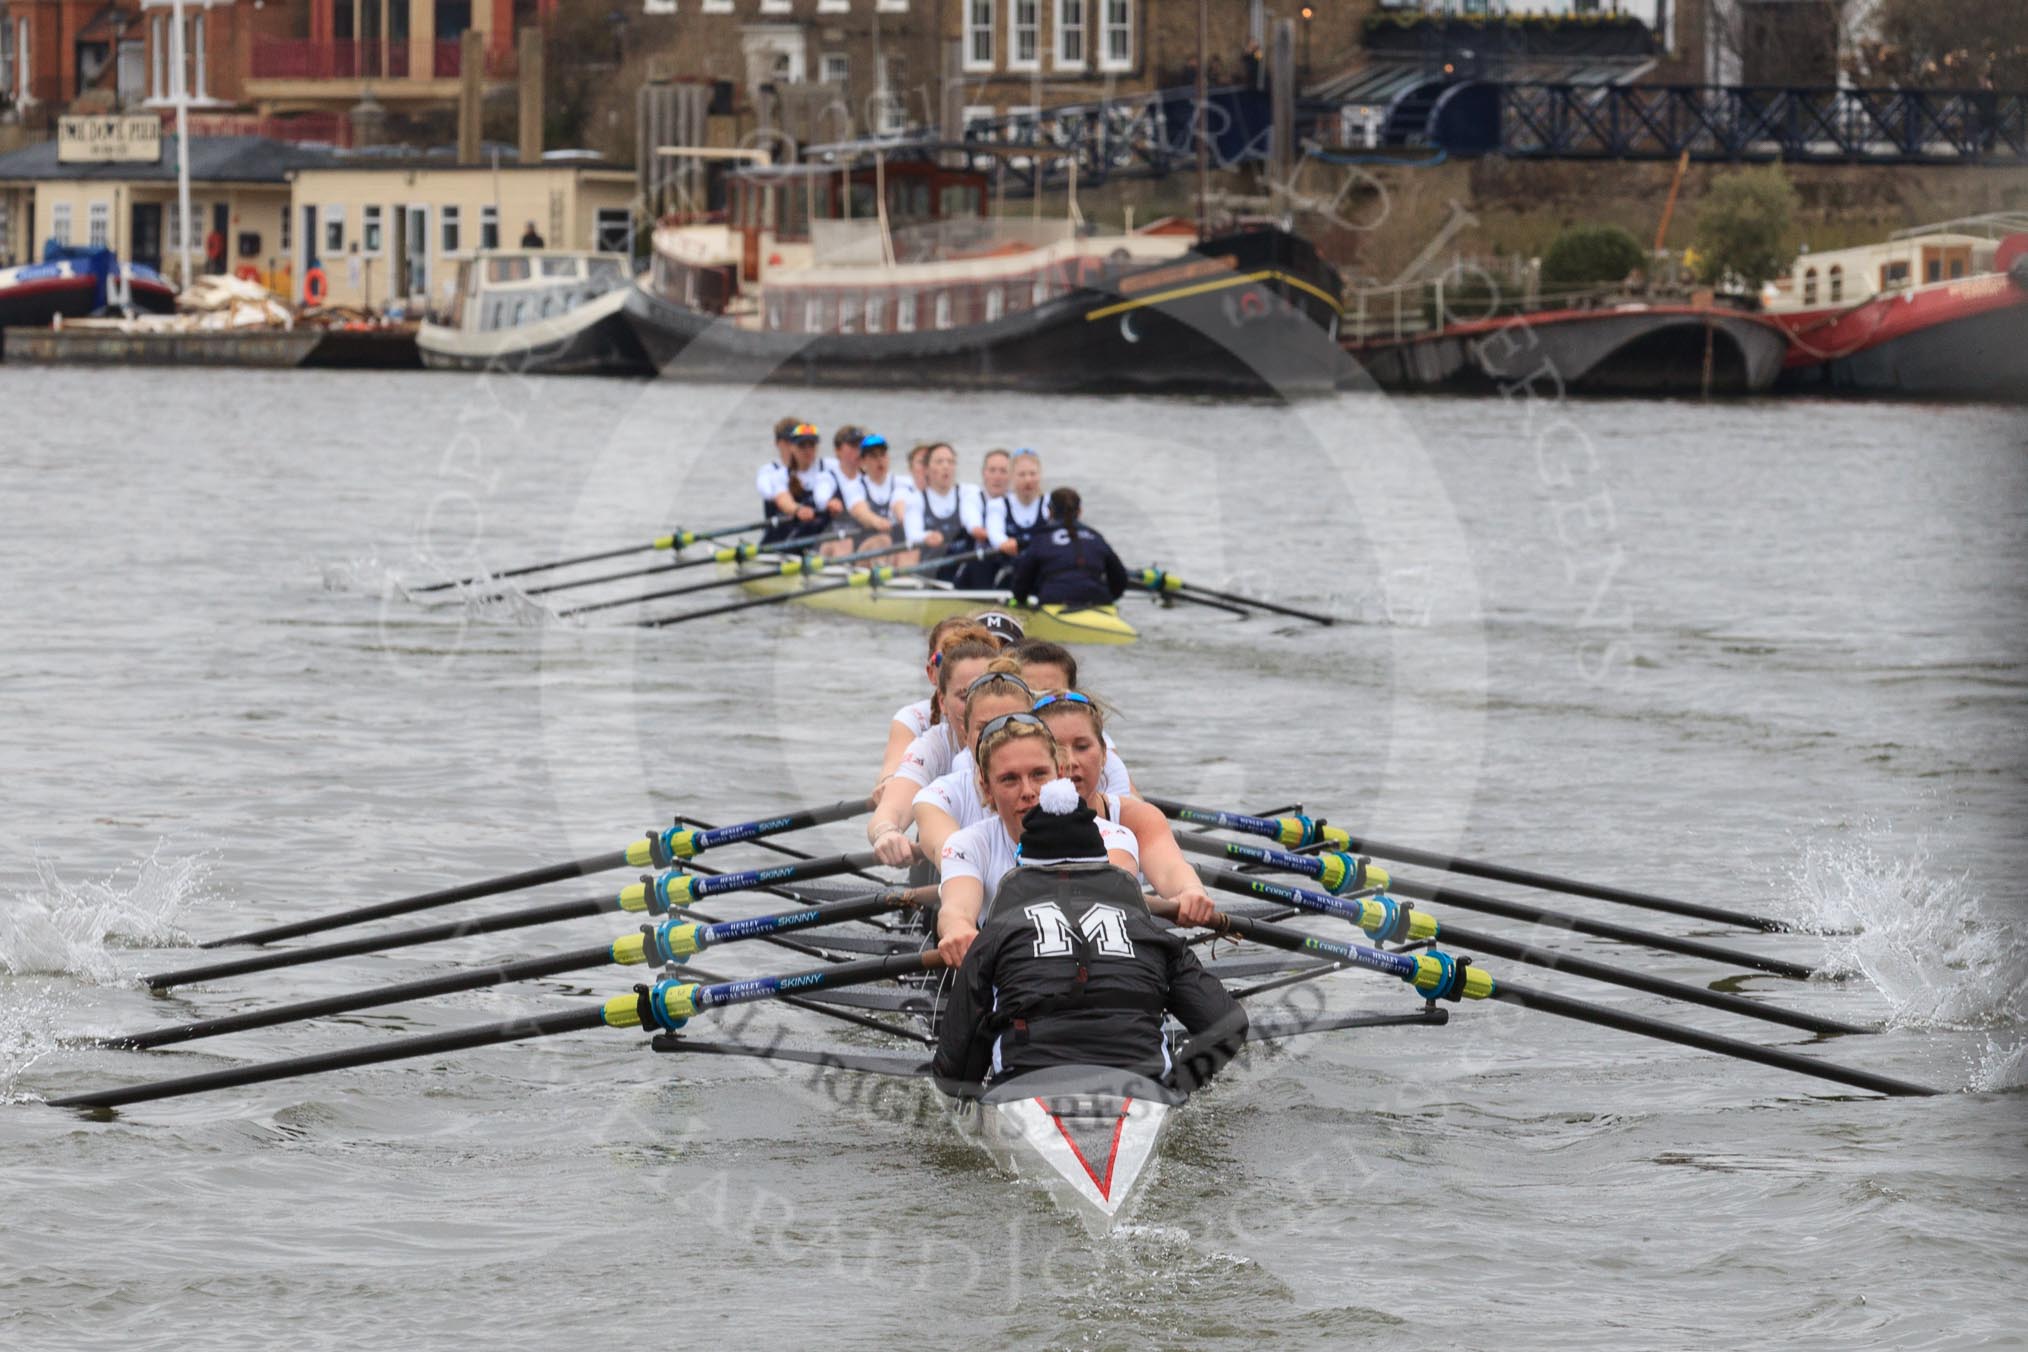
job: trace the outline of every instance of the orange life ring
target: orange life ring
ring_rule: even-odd
[[[321,306],[328,296],[328,279],[323,269],[319,266],[313,266],[305,274],[303,286],[303,300],[306,305]]]
[[[1250,287],[1239,293],[1239,308],[1243,316],[1250,318],[1256,318],[1265,314],[1268,308],[1265,296],[1257,289]]]
[[[243,264],[236,270],[235,275],[238,279],[250,282],[260,282],[260,271],[251,264]]]

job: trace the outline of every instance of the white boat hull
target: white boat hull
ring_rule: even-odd
[[[995,1087],[980,1098],[961,1101],[956,1107],[960,1127],[1013,1176],[1042,1185],[1059,1207],[1075,1215],[1093,1237],[1104,1237],[1128,1210],[1148,1177],[1173,1109],[1184,1101],[1184,1095],[1129,1072],[1099,1066],[1067,1066],[1024,1076]]]

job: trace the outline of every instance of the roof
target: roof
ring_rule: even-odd
[[[190,176],[193,181],[284,184],[291,170],[326,165],[335,159],[335,151],[264,138],[245,136],[208,137],[192,136],[189,143]],[[162,158],[156,163],[59,163],[57,141],[42,141],[0,156],[0,181],[174,181],[177,176],[177,157],[173,135],[164,135]]]

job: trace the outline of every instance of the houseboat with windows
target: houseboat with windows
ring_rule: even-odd
[[[432,368],[576,374],[648,375],[654,368],[623,314],[630,290],[628,261],[623,255],[540,249],[483,251],[460,263],[451,313],[423,323],[416,338],[424,364]]]
[[[2002,213],[1901,231],[1884,243],[1799,256],[1788,275],[1771,286],[1763,298],[1765,313],[1788,333],[1790,346],[1782,379],[1788,387],[1933,397],[1950,396],[2028,400],[2028,216]]]
[[[1189,227],[1106,233],[1069,218],[988,214],[988,175],[938,162],[943,146],[882,152],[867,161],[754,166],[727,174],[728,209],[722,222],[665,221],[655,232],[652,265],[629,296],[628,314],[656,366],[674,378],[886,386],[1001,387],[1053,392],[1318,393],[1332,390],[1353,369],[1335,342],[1339,277],[1306,240],[1266,225],[1200,241]]]

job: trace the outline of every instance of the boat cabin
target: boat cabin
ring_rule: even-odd
[[[1847,307],[1889,292],[1905,292],[1918,287],[1960,280],[1992,270],[1997,241],[1979,236],[1939,230],[1893,239],[1884,243],[1799,255],[1788,276],[1777,281],[1767,302],[1769,310],[1786,311]]]
[[[842,232],[826,229],[826,223],[857,223],[861,233],[878,230],[883,200],[886,230],[895,232],[948,222],[981,220],[986,216],[987,184],[984,174],[920,161],[876,162],[848,166],[814,163],[751,167],[728,176],[728,224],[741,241],[740,278],[747,283],[760,279],[763,246],[815,246],[836,238]],[[778,267],[782,258],[767,260]]]
[[[557,250],[518,249],[480,252],[458,264],[455,300],[447,325],[467,333],[505,330],[567,313],[630,282],[629,261],[624,255]]]

